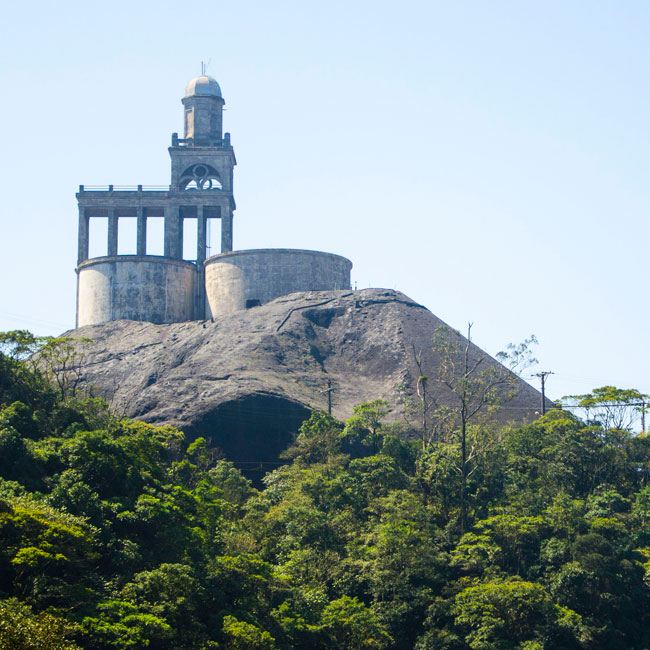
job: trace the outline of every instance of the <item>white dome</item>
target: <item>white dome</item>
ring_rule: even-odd
[[[198,96],[196,95],[222,97],[219,85],[215,79],[206,75],[201,75],[191,80],[186,86],[185,97]]]

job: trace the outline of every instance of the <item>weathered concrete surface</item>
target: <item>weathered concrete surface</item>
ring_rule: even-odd
[[[442,321],[403,294],[391,290],[369,289],[361,291],[329,291],[292,294],[256,308],[227,315],[214,320],[162,325],[124,320],[80,328],[66,335],[91,338],[95,343],[84,347],[83,373],[87,385],[93,385],[123,414],[154,423],[169,423],[197,435],[216,436],[218,446],[229,449],[231,457],[273,457],[286,443],[309,408],[327,409],[328,378],[333,389],[333,414],[342,420],[349,416],[354,405],[380,397],[392,404],[391,419],[402,419],[396,387],[399,383],[413,388],[419,374],[413,361],[412,346],[423,352],[424,369],[433,379],[439,361],[431,348],[432,338]],[[531,419],[539,406],[539,393],[525,382],[518,382],[518,394],[501,413],[501,421]],[[286,416],[285,421],[267,434],[275,438],[264,451],[265,429],[271,420]],[[429,386],[442,402],[449,402],[449,395],[431,379]],[[497,363],[477,347],[472,345],[471,358],[484,357],[484,365]],[[246,421],[258,432],[248,437]]]
[[[277,298],[297,292],[350,289],[350,272],[353,264],[342,256],[318,251],[294,249],[256,249],[224,253],[209,258],[205,263],[205,279],[207,299],[209,307],[208,317],[218,317],[251,305],[263,305]]]
[[[144,257],[122,256],[97,258],[83,262],[78,268],[78,300],[77,319],[80,326],[97,324],[115,320],[132,318],[145,319],[154,323],[168,323],[189,320],[193,317],[193,304],[197,272],[194,265],[183,261],[151,256]]]

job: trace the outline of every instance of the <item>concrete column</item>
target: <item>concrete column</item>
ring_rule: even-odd
[[[233,240],[232,235],[232,227],[233,217],[232,213],[229,209],[226,214],[222,214],[221,221],[221,252],[228,252],[232,251]]]
[[[80,205],[79,208],[79,218],[78,241],[78,264],[88,259],[89,253],[89,220],[85,213],[85,208]]]
[[[206,219],[204,215],[204,206],[200,205],[197,208],[197,268],[206,260]]]
[[[146,222],[145,209],[142,207],[137,207],[137,255],[142,256],[146,255],[146,236],[147,232],[146,227]]]
[[[201,320],[205,318],[205,306],[206,302],[205,291],[205,273],[204,262],[206,258],[206,218],[203,204],[197,207],[197,259],[196,263],[197,273],[197,277],[194,306],[194,319]]]
[[[114,207],[110,207],[108,210],[108,241],[107,252],[108,256],[116,256],[118,251],[118,219],[115,213]]]
[[[180,214],[180,210],[179,206],[169,206],[164,208],[164,256],[176,259],[182,259],[182,231]]]

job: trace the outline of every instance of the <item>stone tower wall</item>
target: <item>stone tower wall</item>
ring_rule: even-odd
[[[191,263],[152,256],[120,256],[96,258],[83,262],[77,269],[78,277],[78,290],[77,301],[78,327],[121,319],[142,320],[160,324],[188,321],[194,319],[194,299],[197,276],[196,266]]]
[[[214,317],[266,303],[278,297],[301,291],[350,289],[350,272],[353,264],[342,256],[316,251],[289,249],[260,249],[230,252],[210,257],[205,263],[205,277],[208,313],[206,317]]]

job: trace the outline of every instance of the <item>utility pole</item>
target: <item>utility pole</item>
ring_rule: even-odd
[[[646,429],[645,424],[645,417],[646,403],[644,398],[641,403],[641,423],[642,433],[645,433]]]
[[[332,393],[335,389],[332,386],[331,379],[327,378],[327,384],[328,388],[320,392],[326,392],[328,397],[328,412],[330,416],[332,413]]]
[[[543,416],[546,412],[545,397],[545,382],[548,375],[555,374],[551,371],[543,371],[534,375],[541,378],[541,413]]]

